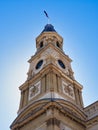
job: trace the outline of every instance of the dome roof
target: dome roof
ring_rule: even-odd
[[[45,32],[56,32],[56,30],[55,30],[53,25],[49,24],[47,24],[42,32],[42,33]]]

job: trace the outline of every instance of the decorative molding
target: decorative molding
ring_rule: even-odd
[[[62,80],[62,85],[63,93],[69,97],[73,99],[75,99],[74,90],[72,84],[69,84],[63,81]]]
[[[30,85],[29,92],[29,100],[30,100],[39,94],[40,94],[41,90],[41,82],[39,80],[39,82],[31,86]]]
[[[60,99],[67,100],[66,98],[62,97],[59,93],[53,92],[47,92],[49,93],[45,93],[42,97],[41,95],[41,98],[37,99],[39,100],[39,99],[52,98],[56,98]]]
[[[88,120],[97,116],[98,116],[98,101],[94,103],[84,109],[85,112],[88,117]]]
[[[50,47],[43,52],[45,53],[42,53],[41,57],[45,57],[46,58],[50,56],[51,56],[57,59],[59,58],[59,54],[53,49]]]

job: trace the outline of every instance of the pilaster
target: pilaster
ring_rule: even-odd
[[[47,130],[60,130],[60,121],[55,118],[49,118],[51,119],[47,120]]]

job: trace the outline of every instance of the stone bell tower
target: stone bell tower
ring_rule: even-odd
[[[86,130],[86,126],[85,122],[87,117],[84,111],[84,108],[82,98],[82,85],[77,82],[74,77],[73,72],[71,65],[71,61],[72,61],[69,56],[64,53],[63,48],[63,38],[59,35],[51,24],[47,24],[44,29],[41,33],[36,39],[36,50],[35,55],[30,58],[28,62],[30,63],[29,69],[28,72],[28,77],[26,81],[19,88],[21,92],[20,106],[18,111],[18,115],[17,117],[12,124],[11,127],[12,130]]]

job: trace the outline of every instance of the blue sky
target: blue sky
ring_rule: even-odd
[[[9,130],[10,125],[17,115],[18,108],[19,106],[20,92],[18,88],[27,78],[26,72],[27,73],[29,66],[27,62],[30,57],[34,54],[36,50],[35,45],[35,39],[40,33],[43,29],[46,24],[47,24],[47,20],[43,12],[45,10],[47,11],[50,18],[50,23],[53,24],[58,33],[64,38],[64,46],[63,48],[66,54],[70,56],[73,60],[72,65],[73,70],[75,74],[75,79],[83,85],[83,95],[84,105],[86,106],[98,100],[98,42],[98,0],[0,0],[0,60],[1,58],[0,67],[0,81],[1,85],[0,89],[1,89],[0,99],[1,103],[0,112],[0,126],[1,130]]]

